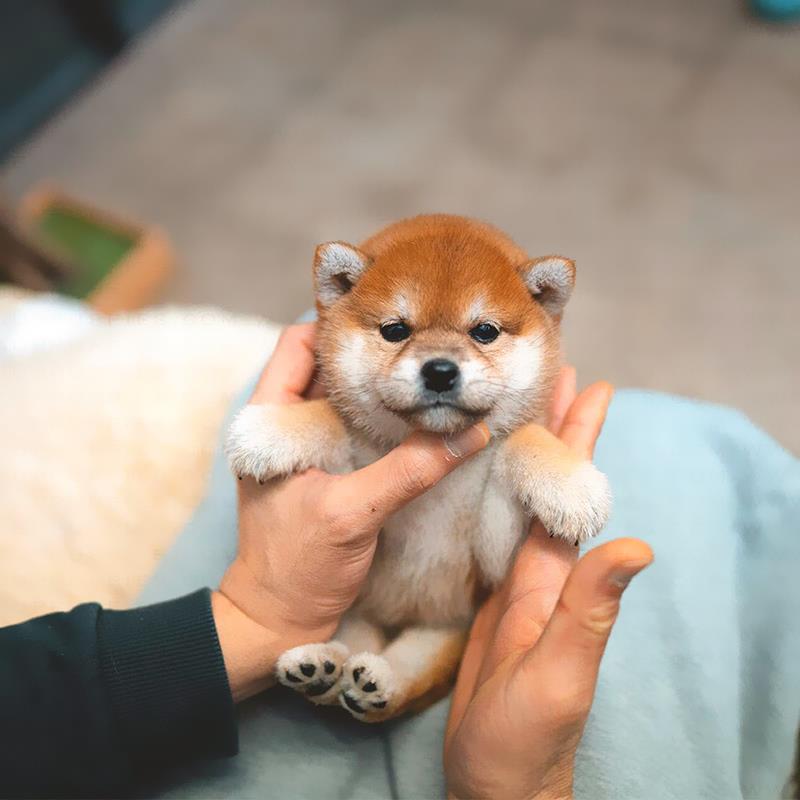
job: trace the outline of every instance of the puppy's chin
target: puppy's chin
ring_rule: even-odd
[[[453,434],[465,429],[479,420],[481,417],[452,406],[441,405],[434,406],[405,415],[408,422],[416,429],[443,434]]]

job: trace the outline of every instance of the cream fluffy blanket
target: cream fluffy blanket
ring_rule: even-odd
[[[43,353],[0,362],[0,625],[92,599],[113,607],[123,607],[132,600],[201,497],[222,418],[232,397],[257,370],[273,347],[279,330],[277,326],[212,310],[166,308],[102,320],[78,340]]]

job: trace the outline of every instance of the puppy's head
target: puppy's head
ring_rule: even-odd
[[[316,250],[314,272],[319,318],[318,353],[323,377],[332,402],[354,425],[378,439],[395,442],[413,428],[451,434],[483,418],[495,433],[505,433],[525,422],[542,416],[559,363],[558,331],[561,313],[574,285],[574,262],[558,256],[530,259],[498,230],[460,217],[416,217],[391,226],[358,247],[337,241],[321,245]]]

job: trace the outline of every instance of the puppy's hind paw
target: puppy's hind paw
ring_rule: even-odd
[[[326,643],[303,645],[290,649],[281,655],[276,665],[276,676],[282,684],[305,695],[312,703],[328,705],[337,703],[339,692],[338,684],[340,680],[344,663],[349,654],[348,648],[339,642],[333,641]]]
[[[339,702],[356,719],[366,722],[378,722],[394,715],[398,698],[397,681],[389,664],[383,656],[365,652],[350,657],[345,664],[339,686]]]

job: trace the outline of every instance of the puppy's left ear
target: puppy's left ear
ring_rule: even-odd
[[[355,247],[343,242],[329,242],[318,246],[315,253],[314,264],[314,281],[317,298],[322,306],[328,307],[350,291],[371,263],[371,259]]]
[[[559,256],[545,256],[528,261],[518,268],[520,275],[534,299],[550,314],[556,316],[561,314],[572,292],[575,281],[575,261]]]

